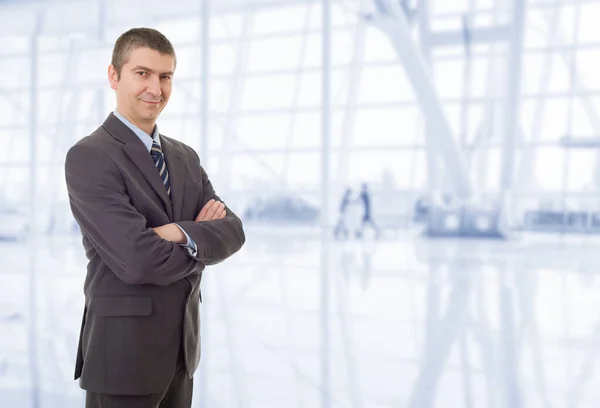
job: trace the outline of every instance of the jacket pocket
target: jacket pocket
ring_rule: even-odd
[[[153,309],[152,298],[148,296],[135,296],[105,295],[96,295],[93,300],[93,308],[94,312],[97,316],[112,317],[145,316],[151,316]]]

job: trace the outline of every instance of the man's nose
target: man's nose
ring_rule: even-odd
[[[161,94],[160,79],[156,76],[152,76],[149,80],[147,84],[147,92],[152,95],[156,97],[160,96]]]

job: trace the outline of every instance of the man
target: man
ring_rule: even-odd
[[[108,74],[110,85],[116,94],[117,106],[98,129],[75,144],[67,153],[65,171],[72,212],[81,229],[83,243],[89,263],[84,287],[85,305],[74,377],[86,391],[86,408],[178,408],[191,406],[193,376],[200,358],[199,305],[201,301],[200,282],[205,266],[221,262],[239,250],[245,241],[242,222],[218,197],[194,150],[182,143],[158,133],[155,121],[169,100],[176,63],[175,52],[169,40],[155,29],[137,28],[123,33],[116,41]]]

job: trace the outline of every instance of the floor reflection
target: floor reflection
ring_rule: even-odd
[[[195,406],[210,407],[491,407],[531,408],[541,406],[595,408],[600,398],[600,376],[597,372],[600,338],[600,290],[595,243],[589,241],[529,236],[513,241],[426,240],[410,232],[392,239],[329,242],[322,262],[323,245],[312,232],[249,228],[247,246],[229,262],[209,268],[205,276],[202,307],[203,359],[196,381]],[[85,266],[78,239],[55,239],[40,251],[36,274],[37,361],[30,363],[28,272],[19,261],[27,257],[27,247],[14,243],[1,243],[0,306],[0,407],[32,407],[32,369],[37,374],[40,406],[50,408],[82,406],[82,392],[71,378],[82,306],[81,288]]]

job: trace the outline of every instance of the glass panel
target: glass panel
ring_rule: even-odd
[[[252,24],[253,28],[252,30],[254,34],[280,33],[288,31],[300,31],[304,29],[307,19],[307,14],[311,8],[319,8],[314,7],[310,4],[297,4],[299,5],[285,6],[262,10],[254,15]]]
[[[597,193],[598,181],[600,181],[598,177],[598,167],[597,163],[598,155],[598,149],[588,151],[574,150],[568,152],[567,185],[568,191],[581,191]]]
[[[246,79],[243,93],[240,97],[242,98],[242,109],[252,111],[273,108],[289,108],[292,104],[294,93],[294,75],[271,75],[263,77],[251,77]]]
[[[600,21],[600,3],[596,2],[583,2],[577,5],[580,9],[579,13],[578,30],[579,28],[578,37],[578,41],[582,43],[590,42],[594,43],[598,43],[598,21]]]
[[[555,147],[540,147],[537,152],[533,166],[536,185],[543,190],[560,190],[564,187],[565,165],[565,150]]]
[[[0,129],[0,146],[6,147],[0,150],[0,163],[29,163],[29,129],[16,129],[6,130]]]
[[[244,16],[240,13],[233,10],[227,13],[216,14],[211,15],[210,30],[210,37],[214,40],[220,40],[240,37],[242,30],[242,25]],[[199,28],[201,31],[201,22]]]
[[[362,72],[362,76],[358,96],[358,100],[362,103],[393,102],[396,101],[412,101],[414,97],[412,86],[408,80],[401,65],[391,67],[365,67]]]
[[[522,116],[523,130],[527,136],[527,141],[556,141],[564,136],[567,132],[568,127],[567,116],[569,102],[567,98],[550,98],[546,99],[529,99],[522,102]]]
[[[266,114],[264,115],[250,115],[242,117],[237,120],[236,133],[238,142],[242,145],[254,149],[283,149],[289,145],[289,141],[291,137],[290,121],[291,117],[287,114]]]
[[[278,70],[287,69],[295,69],[301,65],[302,47],[305,46],[305,40],[299,36],[283,36],[278,38],[256,39],[249,43],[248,48],[248,60],[244,70],[245,72]]]
[[[284,181],[282,177],[283,161],[284,157],[280,154],[263,154],[250,153],[230,155],[231,161],[225,165],[230,166],[231,179],[230,185],[232,189],[246,190],[255,190],[257,195],[266,188],[273,189],[279,189],[284,185]]]
[[[0,65],[0,87],[3,91],[5,90],[18,89],[22,90],[30,84],[31,68],[31,61],[28,55],[21,57],[9,57],[11,58],[2,57],[2,62]],[[42,62],[40,61],[40,66]]]
[[[600,90],[600,78],[598,74],[600,67],[600,47],[594,47],[594,48],[578,50],[576,64],[578,76],[577,81],[580,85],[580,89],[591,90]]]
[[[409,145],[414,145],[420,133],[419,113],[416,107],[402,107],[398,108],[389,108],[361,109],[357,111],[354,121],[349,123],[354,123],[354,127],[349,129],[350,135],[348,135],[353,141],[353,146],[358,147],[365,146],[369,147],[378,146]]]

